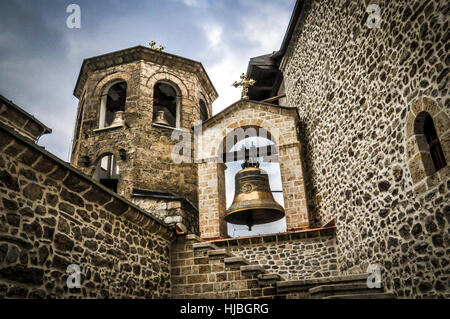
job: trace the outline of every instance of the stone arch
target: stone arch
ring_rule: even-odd
[[[165,84],[165,85],[170,87],[171,88],[175,91],[175,121],[174,125],[170,125],[177,128],[181,127],[182,109],[183,105],[182,104],[183,100],[182,99],[182,94],[179,86],[175,83],[173,81],[164,79],[165,80],[159,80],[153,84],[152,89],[153,102],[152,105],[153,119],[156,115],[154,105],[155,107],[155,97],[154,97],[156,86],[159,84]]]
[[[131,78],[130,74],[126,72],[115,72],[105,76],[97,82],[97,83],[93,92],[92,91],[92,96],[101,99],[101,96],[105,90],[106,89],[112,85],[113,83],[118,82],[121,80],[127,83],[127,85],[130,89],[131,85],[130,84]],[[128,96],[130,94],[127,94],[127,98]]]
[[[151,92],[153,92],[153,88],[156,83],[161,82],[165,82],[174,86],[178,88],[178,93],[182,96],[180,97],[190,98],[189,90],[188,89],[184,82],[180,78],[173,74],[168,72],[157,72],[159,73],[155,73],[147,79],[145,87],[146,86],[147,88],[151,88]]]
[[[406,157],[413,184],[419,183],[427,177],[437,173],[434,166],[430,153],[428,144],[423,133],[423,125],[427,114],[432,118],[447,164],[450,159],[450,120],[448,112],[436,101],[427,97],[419,97],[413,101],[408,115],[406,127],[407,147]]]
[[[196,107],[198,112],[200,113],[200,102],[202,99],[204,103],[205,103],[208,115],[208,118],[212,116],[212,105],[210,101],[202,92],[198,92],[197,96],[196,97]]]
[[[105,150],[104,148],[100,148],[93,156],[93,158],[88,173],[88,175],[92,176],[94,174],[96,166],[103,157],[109,155],[113,155],[117,158],[120,158],[117,156],[119,156],[118,152],[115,152],[111,150]]]
[[[240,128],[249,128],[251,127],[256,128],[260,128],[266,131],[271,137],[271,139],[277,146],[280,145],[280,134],[278,133],[278,129],[268,122],[257,119],[245,119],[241,120],[237,120],[231,123],[225,128],[221,131],[221,134],[216,137],[215,141],[212,142],[213,147],[211,147],[210,153],[210,157],[215,158],[219,158],[222,152],[223,148],[223,142],[228,134],[232,133],[235,129]]]
[[[115,84],[121,82],[125,82],[127,87],[126,97],[125,104],[125,112],[128,108],[127,106],[130,93],[130,82],[131,78],[129,74],[125,72],[115,72],[107,75],[98,81],[92,94],[97,106],[96,110],[97,112],[97,121],[99,129],[104,127],[104,114],[106,106],[106,95],[111,87]]]
[[[301,160],[301,146],[297,136],[297,113],[281,108],[263,105],[252,101],[248,102],[240,102],[223,111],[205,123],[201,134],[199,151],[196,155],[196,160],[199,164],[198,168],[199,180],[205,183],[199,183],[199,207],[200,231],[202,238],[212,239],[227,236],[227,227],[224,219],[226,207],[225,186],[225,173],[226,165],[222,160],[222,153],[229,150],[224,147],[226,137],[238,128],[257,128],[266,130],[268,139],[272,141],[277,152],[276,159],[280,164],[280,170],[286,219],[286,231],[293,231],[310,226],[310,219],[306,201],[305,184],[303,178],[303,170]]]

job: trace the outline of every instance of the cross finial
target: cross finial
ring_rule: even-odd
[[[156,43],[153,39],[149,44],[151,49],[159,51],[162,51],[165,47],[161,45],[157,46],[159,47],[153,47],[157,44]]]
[[[232,85],[236,87],[242,86],[242,91],[241,98],[245,100],[250,98],[247,95],[249,86],[250,86],[254,85],[256,81],[255,80],[250,78],[248,80],[247,77],[243,72],[240,77],[241,79],[241,81],[235,81]]]

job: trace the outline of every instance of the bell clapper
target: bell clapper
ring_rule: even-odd
[[[246,226],[248,226],[249,230],[250,231],[251,231],[254,224],[254,222],[252,214],[250,213],[249,215],[248,213]]]

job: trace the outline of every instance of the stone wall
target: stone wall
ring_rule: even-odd
[[[18,136],[11,130],[0,124],[0,298],[66,298],[70,297],[81,298],[170,298],[170,245],[175,232],[131,203],[111,192],[24,138]],[[78,264],[81,269],[81,289],[68,289],[66,283],[67,276],[66,269],[69,264]]]
[[[258,264],[271,273],[277,274],[288,280],[299,280],[334,276],[338,275],[337,266],[337,255],[334,229],[326,229],[322,230],[312,230],[281,234],[277,234],[247,238],[242,238],[212,242],[219,247],[227,247],[234,255],[243,257],[252,264]]]
[[[180,232],[185,232],[198,235],[199,233],[199,227],[198,210],[193,205],[182,199],[173,200],[169,199],[143,198],[144,197],[133,197],[132,200],[136,205],[148,212],[152,212],[152,215],[167,224],[173,224],[178,228]]]
[[[302,130],[302,143],[306,146],[304,159],[308,200],[315,225],[320,225],[335,217],[337,228],[338,256],[339,272],[364,272],[370,262],[382,266],[383,283],[399,297],[449,296],[449,264],[448,255],[450,215],[449,166],[433,174],[424,174],[415,179],[408,163],[411,138],[409,121],[414,121],[417,112],[414,108],[417,99],[428,98],[439,108],[432,116],[444,149],[448,150],[450,132],[449,115],[450,104],[449,89],[449,6],[448,1],[371,1],[379,4],[381,11],[381,28],[368,28],[365,23],[368,17],[366,10],[369,1],[316,0],[307,1],[281,66],[283,72],[288,104],[298,106]]]

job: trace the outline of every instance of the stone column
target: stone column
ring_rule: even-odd
[[[225,188],[225,169],[226,167],[224,163],[218,163],[214,161],[199,164],[198,168],[199,184],[198,190],[199,204],[199,215],[200,235],[202,239],[212,239],[223,238],[227,236],[227,226],[224,220],[224,215],[226,207]]]
[[[286,219],[286,223],[287,231],[297,230],[303,228],[309,228],[310,224],[309,214],[306,201],[306,196],[304,179],[300,154],[300,142],[279,146],[279,158],[284,200]]]

